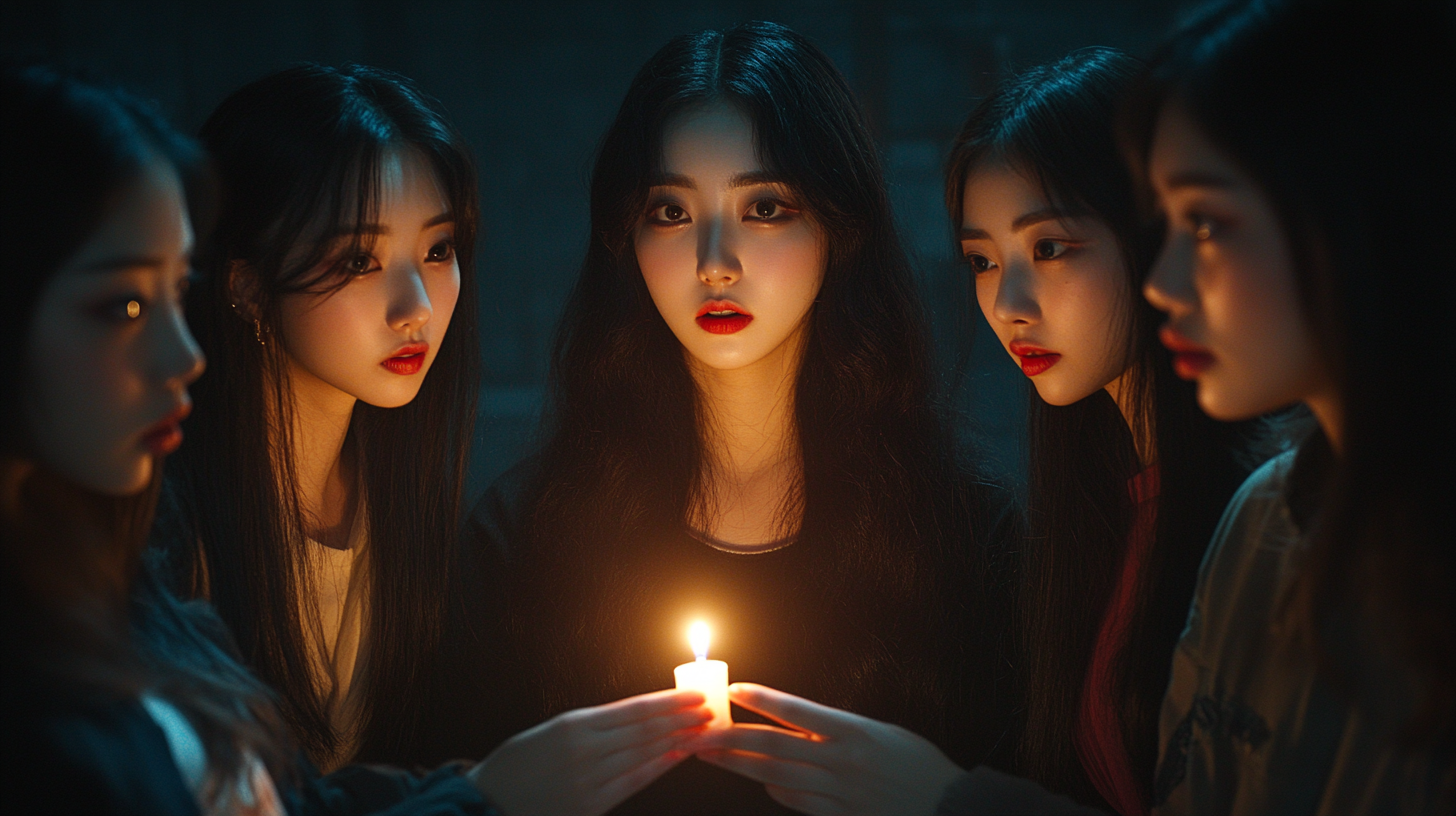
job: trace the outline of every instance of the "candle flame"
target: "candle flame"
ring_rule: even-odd
[[[695,621],[689,626],[688,635],[689,642],[697,660],[706,660],[708,650],[711,637],[710,629],[704,621]]]

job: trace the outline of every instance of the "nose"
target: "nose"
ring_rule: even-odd
[[[1192,312],[1197,298],[1192,279],[1193,262],[1191,242],[1186,238],[1170,238],[1165,243],[1154,264],[1143,289],[1144,296],[1154,307],[1176,317]]]
[[[996,320],[1009,325],[1031,325],[1039,321],[1040,317],[1039,305],[1035,296],[1034,272],[1022,264],[1011,264],[1003,268],[1000,278],[992,311]]]
[[[407,264],[396,268],[390,277],[389,298],[386,317],[387,324],[396,332],[407,332],[420,327],[429,321],[433,313],[424,278],[426,271],[413,264]]]
[[[716,287],[729,286],[742,277],[742,268],[733,246],[727,225],[722,217],[709,219],[699,233],[698,244],[698,262],[697,273],[700,281],[706,285]]]
[[[179,305],[166,309],[163,320],[156,321],[159,331],[155,348],[155,361],[157,378],[166,385],[182,389],[200,377],[205,368],[205,358],[187,325],[183,311]]]

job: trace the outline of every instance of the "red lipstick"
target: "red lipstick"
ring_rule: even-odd
[[[155,456],[164,456],[173,452],[180,446],[183,440],[183,434],[179,425],[191,412],[191,403],[187,402],[180,406],[161,420],[148,428],[142,435],[142,444]]]
[[[423,366],[429,347],[427,343],[414,343],[402,347],[380,364],[393,373],[406,376],[418,373]]]
[[[744,308],[733,302],[724,300],[714,300],[703,303],[696,315],[696,321],[701,328],[710,333],[717,334],[732,334],[742,330],[753,320],[753,316]]]
[[[1196,344],[1180,334],[1169,325],[1164,325],[1159,333],[1160,340],[1174,355],[1173,363],[1175,372],[1181,378],[1191,380],[1195,379],[1214,364],[1215,358],[1210,349]]]
[[[1058,353],[1020,341],[1013,341],[1009,346],[1009,350],[1012,355],[1018,358],[1023,372],[1027,377],[1034,377],[1048,370],[1060,360],[1062,355]]]

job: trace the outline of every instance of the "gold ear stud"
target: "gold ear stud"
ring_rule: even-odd
[[[130,300],[126,305],[126,313],[129,318],[135,319],[140,315],[141,309],[140,303],[136,300]]]

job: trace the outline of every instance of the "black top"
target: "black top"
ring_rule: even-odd
[[[826,559],[845,556],[833,542],[800,541],[770,552],[747,554],[721,551],[682,528],[661,531],[643,543],[640,563],[609,577],[613,611],[610,626],[586,619],[566,599],[601,587],[571,586],[568,576],[538,574],[552,561],[533,545],[524,524],[524,493],[535,467],[530,459],[502,477],[477,504],[467,524],[466,551],[473,559],[470,612],[442,648],[429,714],[422,716],[421,744],[430,746],[411,757],[430,763],[450,754],[480,756],[505,739],[562,711],[674,686],[673,666],[693,660],[686,633],[691,620],[706,620],[714,632],[709,657],[727,661],[731,680],[756,682],[905,727],[935,741],[953,760],[968,766],[1010,756],[1019,707],[1007,656],[1011,578],[1006,569],[1017,534],[1017,516],[1006,490],[967,481],[966,558],[944,565],[943,583],[957,588],[947,610],[944,597],[895,609],[870,609],[835,594],[826,575]],[[785,813],[757,784],[691,758],[613,812],[620,813]],[[583,641],[567,636],[583,627],[601,634],[588,653],[568,654]],[[735,721],[762,721],[736,707]],[[532,585],[549,589],[531,594],[521,588]]]

